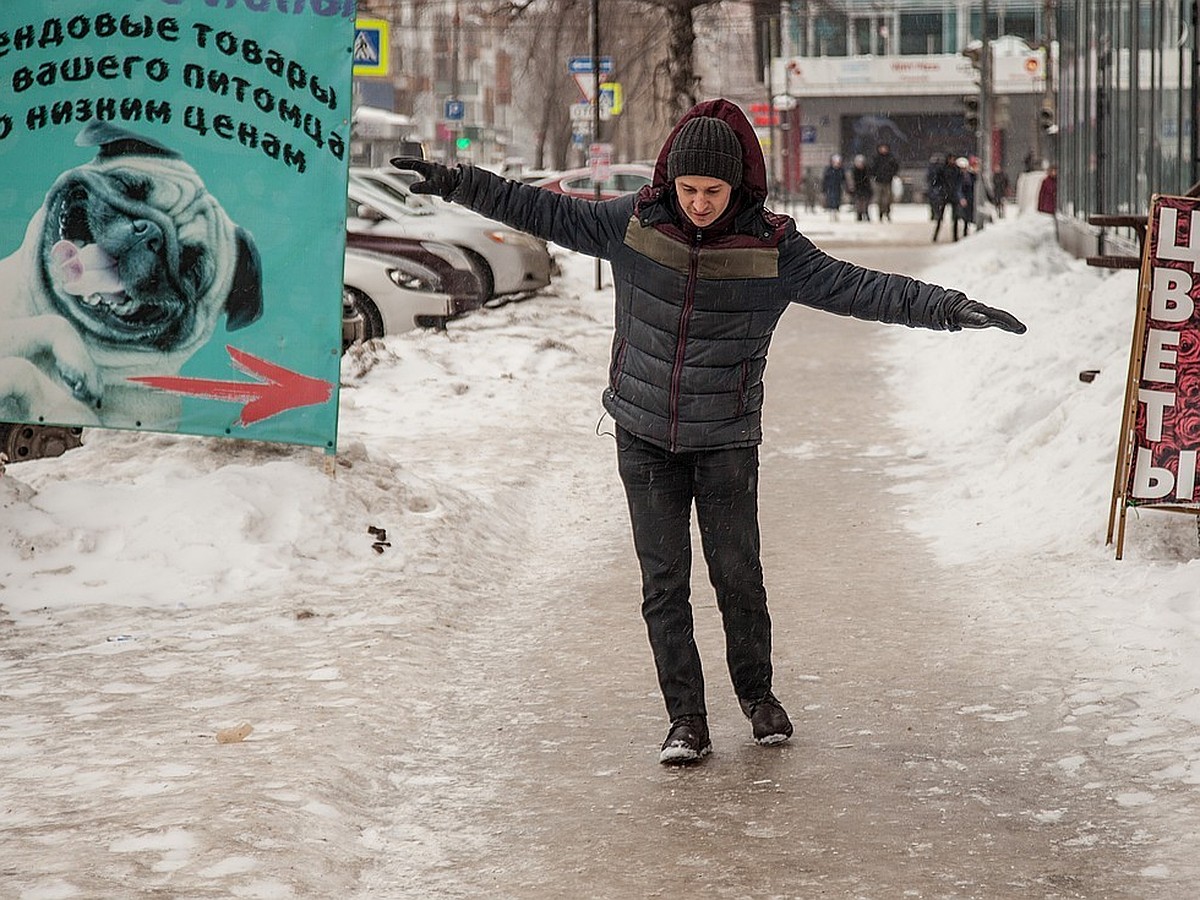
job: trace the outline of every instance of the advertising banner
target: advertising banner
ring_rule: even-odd
[[[1126,491],[1129,506],[1178,506],[1193,504],[1200,510],[1197,495],[1197,457],[1200,452],[1200,317],[1197,313],[1200,285],[1195,273],[1200,264],[1200,228],[1196,228],[1200,200],[1186,197],[1154,196],[1146,242],[1142,289],[1145,296],[1138,328],[1140,335],[1135,374],[1136,410],[1132,423],[1131,463]]]
[[[0,421],[188,433],[335,448],[341,339],[341,297],[355,0],[5,0],[0,6],[0,401]]]
[[[1122,559],[1127,508],[1138,507],[1200,515],[1200,499],[1197,495],[1197,459],[1200,454],[1200,315],[1197,311],[1200,285],[1195,273],[1200,265],[1200,199],[1194,197],[1153,195],[1144,228],[1142,263],[1139,276],[1137,313],[1135,317],[1109,519],[1107,542],[1112,543],[1116,532],[1116,559]]]
[[[774,84],[784,85],[786,94],[796,97],[864,96],[923,96],[979,92],[979,73],[970,60],[960,54],[933,54],[893,56],[834,56],[778,58],[772,62]],[[1035,94],[1045,91],[1045,66],[1042,50],[1006,51],[993,43],[992,90],[994,94]]]

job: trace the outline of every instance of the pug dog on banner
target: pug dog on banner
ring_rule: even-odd
[[[75,144],[100,148],[93,161],[60,174],[29,225],[21,248],[0,262],[0,421],[37,419],[52,423],[174,430],[179,425],[179,398],[127,380],[132,377],[174,375],[213,335],[223,314],[229,331],[246,327],[262,316],[263,304],[260,258],[250,234],[234,224],[195,171],[177,152],[107,122],[89,122]]]

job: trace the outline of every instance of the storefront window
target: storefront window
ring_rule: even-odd
[[[939,12],[928,12],[906,13],[901,12],[900,17],[900,54],[905,55],[938,54],[943,52],[943,36],[944,32],[943,15]]]
[[[814,41],[815,45],[813,49],[815,56],[847,56],[847,22],[845,17],[824,13],[814,18]]]
[[[1003,28],[1001,34],[1017,36],[1031,44],[1037,41],[1039,37],[1037,16],[1034,10],[1020,10],[1006,9],[1003,16],[1002,24],[997,27]]]
[[[858,55],[867,55],[873,52],[871,41],[873,20],[866,18],[858,18],[853,21],[854,47],[854,53]]]

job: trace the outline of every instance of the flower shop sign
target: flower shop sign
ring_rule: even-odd
[[[1119,515],[1117,558],[1121,558],[1127,508],[1134,506],[1200,515],[1200,500],[1197,496],[1197,461],[1200,454],[1200,278],[1200,198],[1155,195],[1151,200],[1139,282],[1138,311],[1134,326],[1108,536],[1111,543],[1114,519]]]

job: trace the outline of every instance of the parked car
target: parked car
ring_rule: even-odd
[[[373,252],[348,248],[345,254],[343,282],[343,349],[350,343],[401,333],[420,327],[441,327],[457,315],[451,295],[432,290],[432,283],[420,274],[417,264]]]
[[[546,169],[527,169],[514,179],[528,184],[532,184],[540,180],[552,177],[560,174],[558,170]]]
[[[347,218],[347,231],[356,233],[436,240],[456,246],[465,252],[480,269],[487,298],[538,290],[550,284],[552,266],[551,257],[545,242],[503,225],[480,217],[438,209],[396,181],[392,181],[392,189],[352,172],[347,193],[357,215]]]
[[[601,199],[610,199],[627,194],[636,192],[653,181],[654,170],[652,166],[635,163],[610,165],[609,175],[601,184]],[[559,193],[590,199],[595,199],[595,185],[590,167],[574,169],[534,181],[534,185]]]
[[[430,209],[434,211],[446,211],[477,218],[485,218],[466,207],[443,199],[439,196],[428,194],[414,194],[410,189],[412,184],[420,180],[422,176],[411,170],[402,170],[391,167],[373,168],[372,167],[350,167],[350,177],[364,186],[382,191],[395,201],[420,209]]]
[[[484,290],[484,272],[462,249],[444,242],[401,237],[385,234],[375,234],[365,229],[371,216],[375,214],[373,208],[364,209],[352,200],[348,200],[347,223],[362,218],[361,229],[346,232],[346,248],[371,251],[378,254],[404,259],[421,265],[433,275],[434,290],[451,295],[454,299],[457,312],[465,312],[481,307],[487,300]]]

